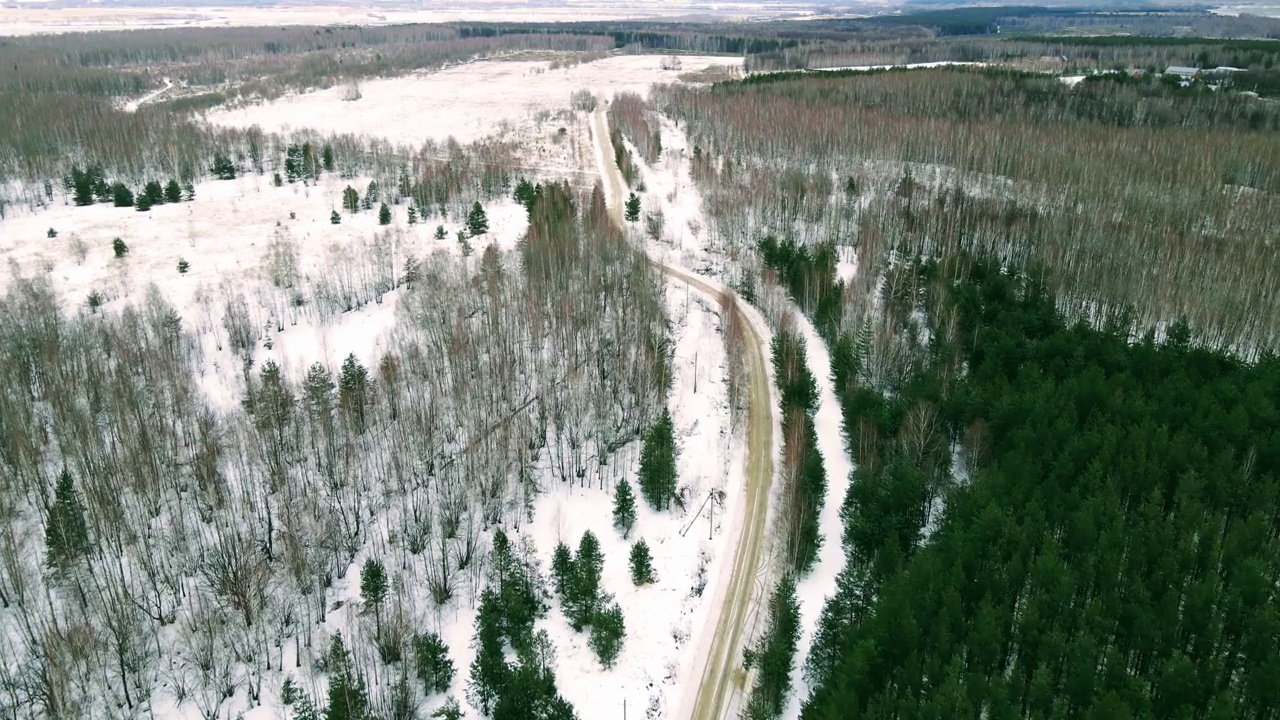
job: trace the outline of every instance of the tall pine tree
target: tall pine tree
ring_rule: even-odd
[[[649,547],[644,540],[639,540],[631,547],[630,558],[630,567],[633,584],[637,586],[653,583],[655,580]]]
[[[675,460],[674,433],[673,425],[668,411],[664,408],[662,415],[646,435],[642,451],[639,472],[639,482],[642,496],[654,510],[667,510],[676,491],[677,474]]]
[[[365,681],[354,668],[350,655],[343,642],[339,632],[332,640],[327,659],[328,669],[330,675],[328,703],[324,715],[324,720],[366,720],[368,713],[368,697]]]
[[[615,489],[613,516],[613,527],[623,532],[623,539],[627,538],[635,523],[636,515],[635,498],[629,482],[624,478],[619,481]]]
[[[366,419],[366,409],[369,401],[370,383],[368,371],[356,358],[352,353],[343,362],[339,382],[339,403],[345,415],[359,433],[364,431]]]
[[[83,508],[69,471],[64,468],[59,477],[55,489],[55,500],[49,512],[46,528],[46,540],[47,562],[51,567],[66,568],[89,551],[88,533]]]
[[[480,605],[475,624],[475,630],[472,643],[476,650],[476,655],[470,667],[470,679],[467,692],[469,702],[481,711],[482,715],[489,716],[504,693],[511,673],[505,659],[505,647],[502,629],[503,622],[498,596],[492,589],[487,588],[482,592]]]
[[[488,223],[486,214],[481,204],[477,201],[473,205],[469,213],[466,221],[468,233],[473,237],[485,234],[488,230]]]
[[[591,531],[585,531],[580,541],[577,552],[573,560],[570,591],[564,604],[566,614],[575,630],[580,631],[584,626],[592,624],[596,613],[600,605],[600,585],[604,561],[598,539]]]

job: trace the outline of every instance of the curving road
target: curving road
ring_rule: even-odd
[[[714,621],[714,632],[692,707],[681,707],[678,717],[682,720],[726,720],[746,681],[740,664],[748,637],[747,625],[759,586],[758,579],[764,568],[763,557],[769,491],[773,476],[773,422],[766,353],[762,339],[768,332],[756,324],[759,318],[743,311],[739,300],[732,298],[731,311],[740,314],[747,344],[746,365],[749,387],[747,422],[747,473],[745,513],[733,555],[730,578],[722,604]],[[591,114],[593,140],[611,216],[617,225],[623,226],[624,181],[614,159],[605,113],[602,107]],[[649,259],[668,276],[682,280],[720,306],[731,294],[728,290],[683,268]]]

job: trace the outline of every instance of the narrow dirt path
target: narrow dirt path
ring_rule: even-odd
[[[696,720],[722,720],[726,718],[736,696],[743,691],[741,661],[747,637],[747,621],[760,587],[769,492],[773,476],[773,432],[772,401],[767,370],[768,357],[762,339],[769,331],[757,325],[757,320],[740,308],[741,301],[734,298],[731,308],[741,316],[747,343],[746,362],[749,387],[747,427],[748,452],[745,514],[733,556],[730,579],[716,620],[711,644],[701,673],[692,707],[681,707],[677,718]],[[616,224],[623,227],[623,203],[625,184],[613,156],[606,116],[602,108],[591,115],[592,134],[597,147],[596,154],[611,216]],[[720,306],[730,293],[724,288],[683,268],[668,265],[649,259],[668,276],[682,280]]]

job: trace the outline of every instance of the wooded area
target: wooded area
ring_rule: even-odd
[[[865,294],[893,256],[946,255],[961,249],[993,256],[1015,266],[1046,266],[1054,293],[1069,314],[1098,318],[1130,308],[1143,328],[1187,318],[1198,339],[1251,357],[1280,340],[1280,314],[1275,313],[1280,270],[1272,248],[1280,239],[1275,197],[1280,188],[1280,145],[1274,141],[1275,109],[1254,99],[1099,81],[1070,87],[1051,77],[1000,70],[946,68],[827,76],[767,76],[717,84],[710,91],[673,87],[655,96],[655,103],[687,127],[695,150],[695,170],[721,238],[732,246],[770,233],[857,247]]]
[[[221,309],[220,341],[242,358],[244,398],[235,413],[213,406],[200,387],[201,344],[178,313],[154,290],[144,303],[109,314],[71,314],[60,308],[45,279],[15,279],[0,304],[0,418],[4,536],[0,545],[0,592],[13,661],[0,664],[0,706],[13,717],[78,716],[106,703],[125,712],[146,703],[153,688],[163,683],[211,719],[234,693],[259,699],[265,678],[331,657],[330,641],[317,626],[327,616],[326,591],[369,546],[393,581],[365,601],[378,612],[346,639],[351,678],[384,717],[407,717],[392,711],[423,696],[384,672],[410,670],[393,660],[410,654],[428,619],[454,596],[476,596],[495,581],[483,538],[494,525],[518,528],[527,521],[542,478],[597,486],[618,480],[617,452],[638,453],[640,437],[663,408],[670,378],[663,282],[610,225],[600,191],[576,199],[568,187],[544,182],[535,189],[529,231],[514,257],[490,247],[472,262],[438,255],[390,267],[386,291],[398,290],[399,328],[392,348],[368,367],[351,354],[340,369],[315,364],[301,381],[286,377],[273,361],[256,368],[252,358],[262,328],[259,303],[232,295]],[[307,287],[298,277],[278,289],[319,304],[331,277]],[[336,267],[340,281],[366,301],[357,267]],[[535,685],[551,660],[523,662]],[[288,273],[287,247],[266,259]],[[316,698],[318,689],[304,684],[298,692]]]
[[[1052,78],[1000,70],[933,70],[756,76],[706,89],[668,88],[654,102],[688,129],[694,172],[715,223],[712,237],[741,293],[773,308],[775,287],[785,288],[826,341],[847,444],[857,465],[841,510],[846,564],[824,609],[804,671],[810,689],[803,718],[925,717],[1275,717],[1280,683],[1280,511],[1280,427],[1275,300],[1276,177],[1236,151],[1276,161],[1272,127],[1271,108],[1240,98],[1105,78],[1070,87]],[[751,696],[751,717],[777,717],[790,669],[774,655]],[[769,627],[748,661],[786,652],[788,589],[781,584],[772,597]],[[855,254],[856,272],[839,268]]]

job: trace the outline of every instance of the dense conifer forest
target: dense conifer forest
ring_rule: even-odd
[[[829,603],[808,669],[817,686],[803,718],[920,717],[1272,718],[1280,704],[1280,431],[1280,365],[1273,355],[1253,364],[1189,344],[1187,328],[1175,326],[1161,344],[1120,320],[1098,328],[1063,318],[1042,280],[982,262],[959,261],[948,267],[925,264],[917,272],[944,277],[962,329],[966,376],[945,389],[932,362],[925,361],[892,396],[859,391],[846,408],[847,430],[878,439],[866,450],[844,509],[847,566],[838,593]],[[947,508],[921,544],[927,522],[927,479],[898,446],[913,406],[935,404],[963,471],[945,491]]]

